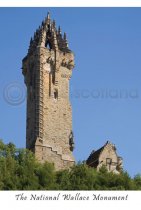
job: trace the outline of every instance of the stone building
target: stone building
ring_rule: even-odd
[[[115,145],[114,145],[108,141],[107,141],[105,145],[98,150],[96,151],[92,151],[92,152],[86,162],[86,163],[88,166],[96,168],[98,170],[104,164],[109,172],[120,173],[122,169],[122,158],[117,155],[116,149]]]
[[[52,21],[48,12],[48,15],[36,31],[33,38],[31,38],[28,52],[22,63],[22,70],[27,88],[27,111],[26,134],[26,147],[35,153],[35,155],[38,161],[43,162],[47,161],[53,163],[54,163],[56,170],[65,169],[71,167],[75,162],[72,152],[74,148],[74,140],[72,128],[72,110],[69,98],[69,81],[71,77],[74,66],[74,53],[69,49],[66,34],[62,35],[60,26],[57,30],[55,21]],[[107,166],[108,171],[112,171],[116,173],[120,172],[122,168],[122,158],[117,156],[116,149],[114,145],[109,142],[107,142],[103,147],[96,151],[92,152],[86,162],[90,166],[98,169],[103,165]]]
[[[30,44],[27,55],[23,60],[22,68],[26,86],[27,86],[27,116],[26,139],[26,147],[34,152],[37,159],[41,162],[47,161],[55,164],[56,170],[67,168],[73,165],[75,161],[72,152],[74,148],[74,144],[72,128],[72,110],[69,98],[69,81],[71,77],[74,66],[74,53],[69,49],[66,34],[62,35],[60,27],[57,30],[55,21],[52,21],[48,12],[48,15],[36,31],[33,38],[31,38]]]

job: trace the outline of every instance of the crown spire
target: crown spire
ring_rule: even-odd
[[[52,49],[54,46],[56,50],[57,47],[60,51],[61,49],[64,53],[64,51],[69,52],[68,41],[67,42],[67,37],[66,33],[62,33],[60,25],[58,28],[56,25],[55,20],[51,20],[50,14],[48,11],[47,15],[44,20],[35,32],[33,37],[31,41],[30,48],[32,48],[32,50],[30,50],[30,52],[36,50],[34,49],[38,46],[46,46],[46,44],[48,41],[52,42]]]

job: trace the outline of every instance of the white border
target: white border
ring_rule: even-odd
[[[95,209],[104,210],[102,209],[111,210],[120,210],[133,209],[140,210],[140,206],[141,204],[140,200],[141,196],[141,192],[135,191],[137,192],[127,191],[14,191],[8,192],[4,191],[3,193],[1,190],[0,195],[0,204],[2,209],[10,209],[8,208],[15,210],[32,210],[30,209],[37,210],[43,209],[46,210],[78,210]],[[99,196],[100,194],[100,198],[103,197],[115,196],[120,197],[127,197],[127,200],[94,200],[93,199],[94,196]],[[42,196],[55,196],[60,198],[57,200],[30,200],[31,196],[31,194],[41,197]],[[89,200],[64,200],[63,197],[64,194],[69,194],[77,198],[78,197],[88,197],[89,195]],[[19,194],[23,194],[23,197],[27,199],[25,200],[16,200],[16,195],[18,195]],[[76,196],[77,192],[81,196]],[[57,195],[60,194],[59,196]]]
[[[0,0],[0,7],[141,7],[141,0],[85,0],[87,1],[83,0]]]
[[[1,191],[0,194],[0,201],[2,209],[8,209],[10,208],[16,210],[23,210],[28,209],[26,210],[32,209],[36,210],[43,209],[60,210],[65,209],[69,210],[76,209],[100,209],[98,210],[106,209],[110,210],[129,209],[136,209],[136,210],[140,209],[141,202],[140,201],[141,195],[141,191],[136,192],[126,191],[121,191],[123,192],[117,191],[116,192],[108,191],[109,192],[104,191],[100,192],[96,191],[95,193],[99,194],[100,193],[104,196],[113,194],[122,195],[129,195],[129,197],[128,201],[72,201],[65,201],[61,200],[57,202],[43,201],[18,201],[15,199],[15,195],[19,193],[23,193],[24,192],[15,192],[9,192]],[[0,0],[0,7],[141,7],[141,0],[85,0],[49,0],[4,0]],[[39,191],[41,192],[34,191],[33,193],[50,195],[56,193],[47,191],[45,192]],[[92,191],[86,192],[82,191],[80,192],[83,194],[90,195],[94,192]],[[29,197],[32,191],[28,192],[25,192]],[[73,192],[66,192],[72,194],[77,193],[77,191]]]

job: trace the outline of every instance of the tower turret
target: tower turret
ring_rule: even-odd
[[[67,168],[74,164],[74,159],[72,153],[74,146],[74,142],[72,138],[72,111],[70,102],[69,97],[69,81],[71,77],[74,66],[74,54],[68,47],[66,35],[62,38],[61,29],[57,30],[56,26],[55,21],[51,21],[50,15],[48,12],[47,16],[40,26],[36,31],[33,38],[31,38],[27,56],[23,60],[23,74],[25,79],[25,83],[27,87],[27,117],[26,140],[26,147],[34,152],[38,160],[42,162],[46,161],[54,163],[57,170]],[[71,141],[69,140],[71,135]]]

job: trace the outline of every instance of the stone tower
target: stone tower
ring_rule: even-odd
[[[74,66],[74,55],[68,47],[68,44],[66,34],[62,35],[60,27],[56,29],[56,23],[50,19],[50,15],[48,12],[48,15],[36,31],[33,38],[31,38],[30,44],[27,56],[23,60],[23,66],[22,66],[25,83],[27,87],[27,116],[26,139],[26,147],[34,152],[36,157],[41,163],[46,161],[54,163],[56,170],[68,168],[74,164],[74,158],[72,154],[74,146],[72,127],[72,111],[69,96],[69,81],[71,77]]]

